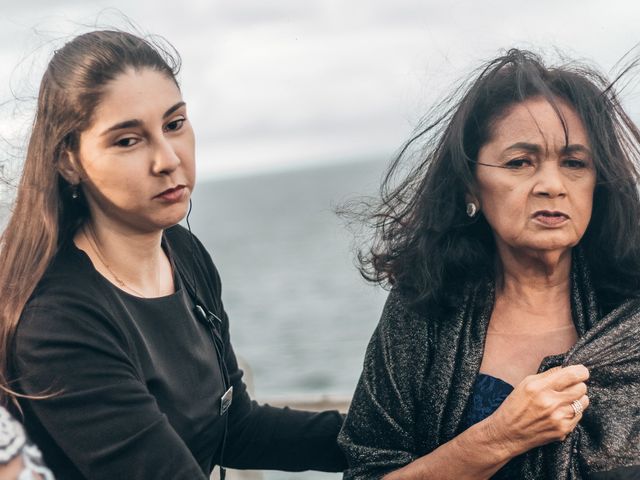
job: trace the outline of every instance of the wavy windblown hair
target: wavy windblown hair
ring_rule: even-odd
[[[638,193],[640,154],[640,131],[621,106],[613,87],[619,78],[612,82],[588,66],[572,63],[548,68],[539,56],[527,51],[514,49],[489,62],[442,103],[438,104],[428,117],[428,121],[404,146],[388,170],[382,185],[380,201],[365,213],[366,220],[375,230],[373,245],[359,253],[360,271],[369,281],[397,285],[416,303],[440,307],[453,306],[463,284],[488,278],[500,279],[500,272],[492,229],[481,214],[471,220],[465,213],[465,194],[474,192],[475,164],[480,148],[491,139],[493,125],[515,104],[534,97],[547,98],[567,129],[557,103],[562,101],[573,107],[583,122],[591,144],[597,177],[591,221],[580,244],[591,271],[596,292],[605,309],[613,307],[624,297],[637,295],[640,290],[640,199]],[[417,154],[418,162],[403,175],[407,165]]]
[[[10,374],[11,343],[22,311],[59,247],[72,237],[89,215],[88,207],[83,197],[72,199],[73,188],[59,171],[69,152],[78,153],[80,133],[91,125],[93,115],[109,82],[129,69],[149,68],[165,74],[174,81],[179,68],[179,58],[167,43],[167,49],[127,32],[105,30],[90,32],[76,37],[54,53],[41,80],[34,123],[29,139],[23,170],[11,216],[0,239],[0,372],[0,399],[4,403],[15,394],[6,381]]]

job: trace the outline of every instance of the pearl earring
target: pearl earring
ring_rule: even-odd
[[[466,206],[466,212],[468,216],[468,217],[472,218],[476,215],[478,211],[478,207],[473,202],[469,202]]]

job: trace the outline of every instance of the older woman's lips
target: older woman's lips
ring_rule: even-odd
[[[569,220],[569,216],[563,212],[542,210],[534,213],[533,218],[534,221],[547,227],[556,227],[561,226]]]
[[[162,192],[154,197],[155,198],[171,203],[181,201],[186,193],[186,189],[184,185],[178,185],[178,186],[166,190]]]

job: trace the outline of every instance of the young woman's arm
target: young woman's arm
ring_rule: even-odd
[[[255,469],[272,469],[290,471],[316,470],[334,472],[343,471],[346,466],[346,460],[337,443],[337,437],[343,422],[343,417],[338,411],[312,412],[272,407],[268,405],[262,405],[250,400],[244,384],[241,379],[243,373],[239,368],[229,341],[227,328],[225,338],[227,356],[226,361],[234,391],[233,403],[230,408],[229,429],[223,464],[232,468]]]
[[[233,391],[233,400],[229,410],[228,432],[223,455],[215,459],[222,462],[223,466],[247,469],[274,469],[291,471],[316,470],[337,472],[345,469],[346,463],[344,456],[337,444],[337,436],[343,422],[343,416],[336,411],[311,412],[271,407],[267,405],[259,405],[250,399],[230,341],[229,322],[221,299],[222,291],[220,276],[208,252],[199,240],[179,225],[164,232],[171,246],[177,267],[184,271],[188,280],[197,282],[198,294],[211,310],[221,319],[220,332],[224,347],[225,361]]]

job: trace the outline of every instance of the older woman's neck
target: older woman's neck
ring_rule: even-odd
[[[500,252],[501,277],[498,286],[498,295],[512,299],[519,303],[523,302],[538,305],[541,298],[546,299],[546,303],[553,302],[554,298],[567,300],[570,286],[571,250],[566,250],[562,252],[532,252],[528,253],[516,252]]]
[[[567,249],[566,253],[553,255],[536,253],[529,255],[500,255],[501,274],[498,280],[494,309],[490,322],[491,328],[507,332],[532,333],[551,330],[572,324],[570,297],[571,252]]]

